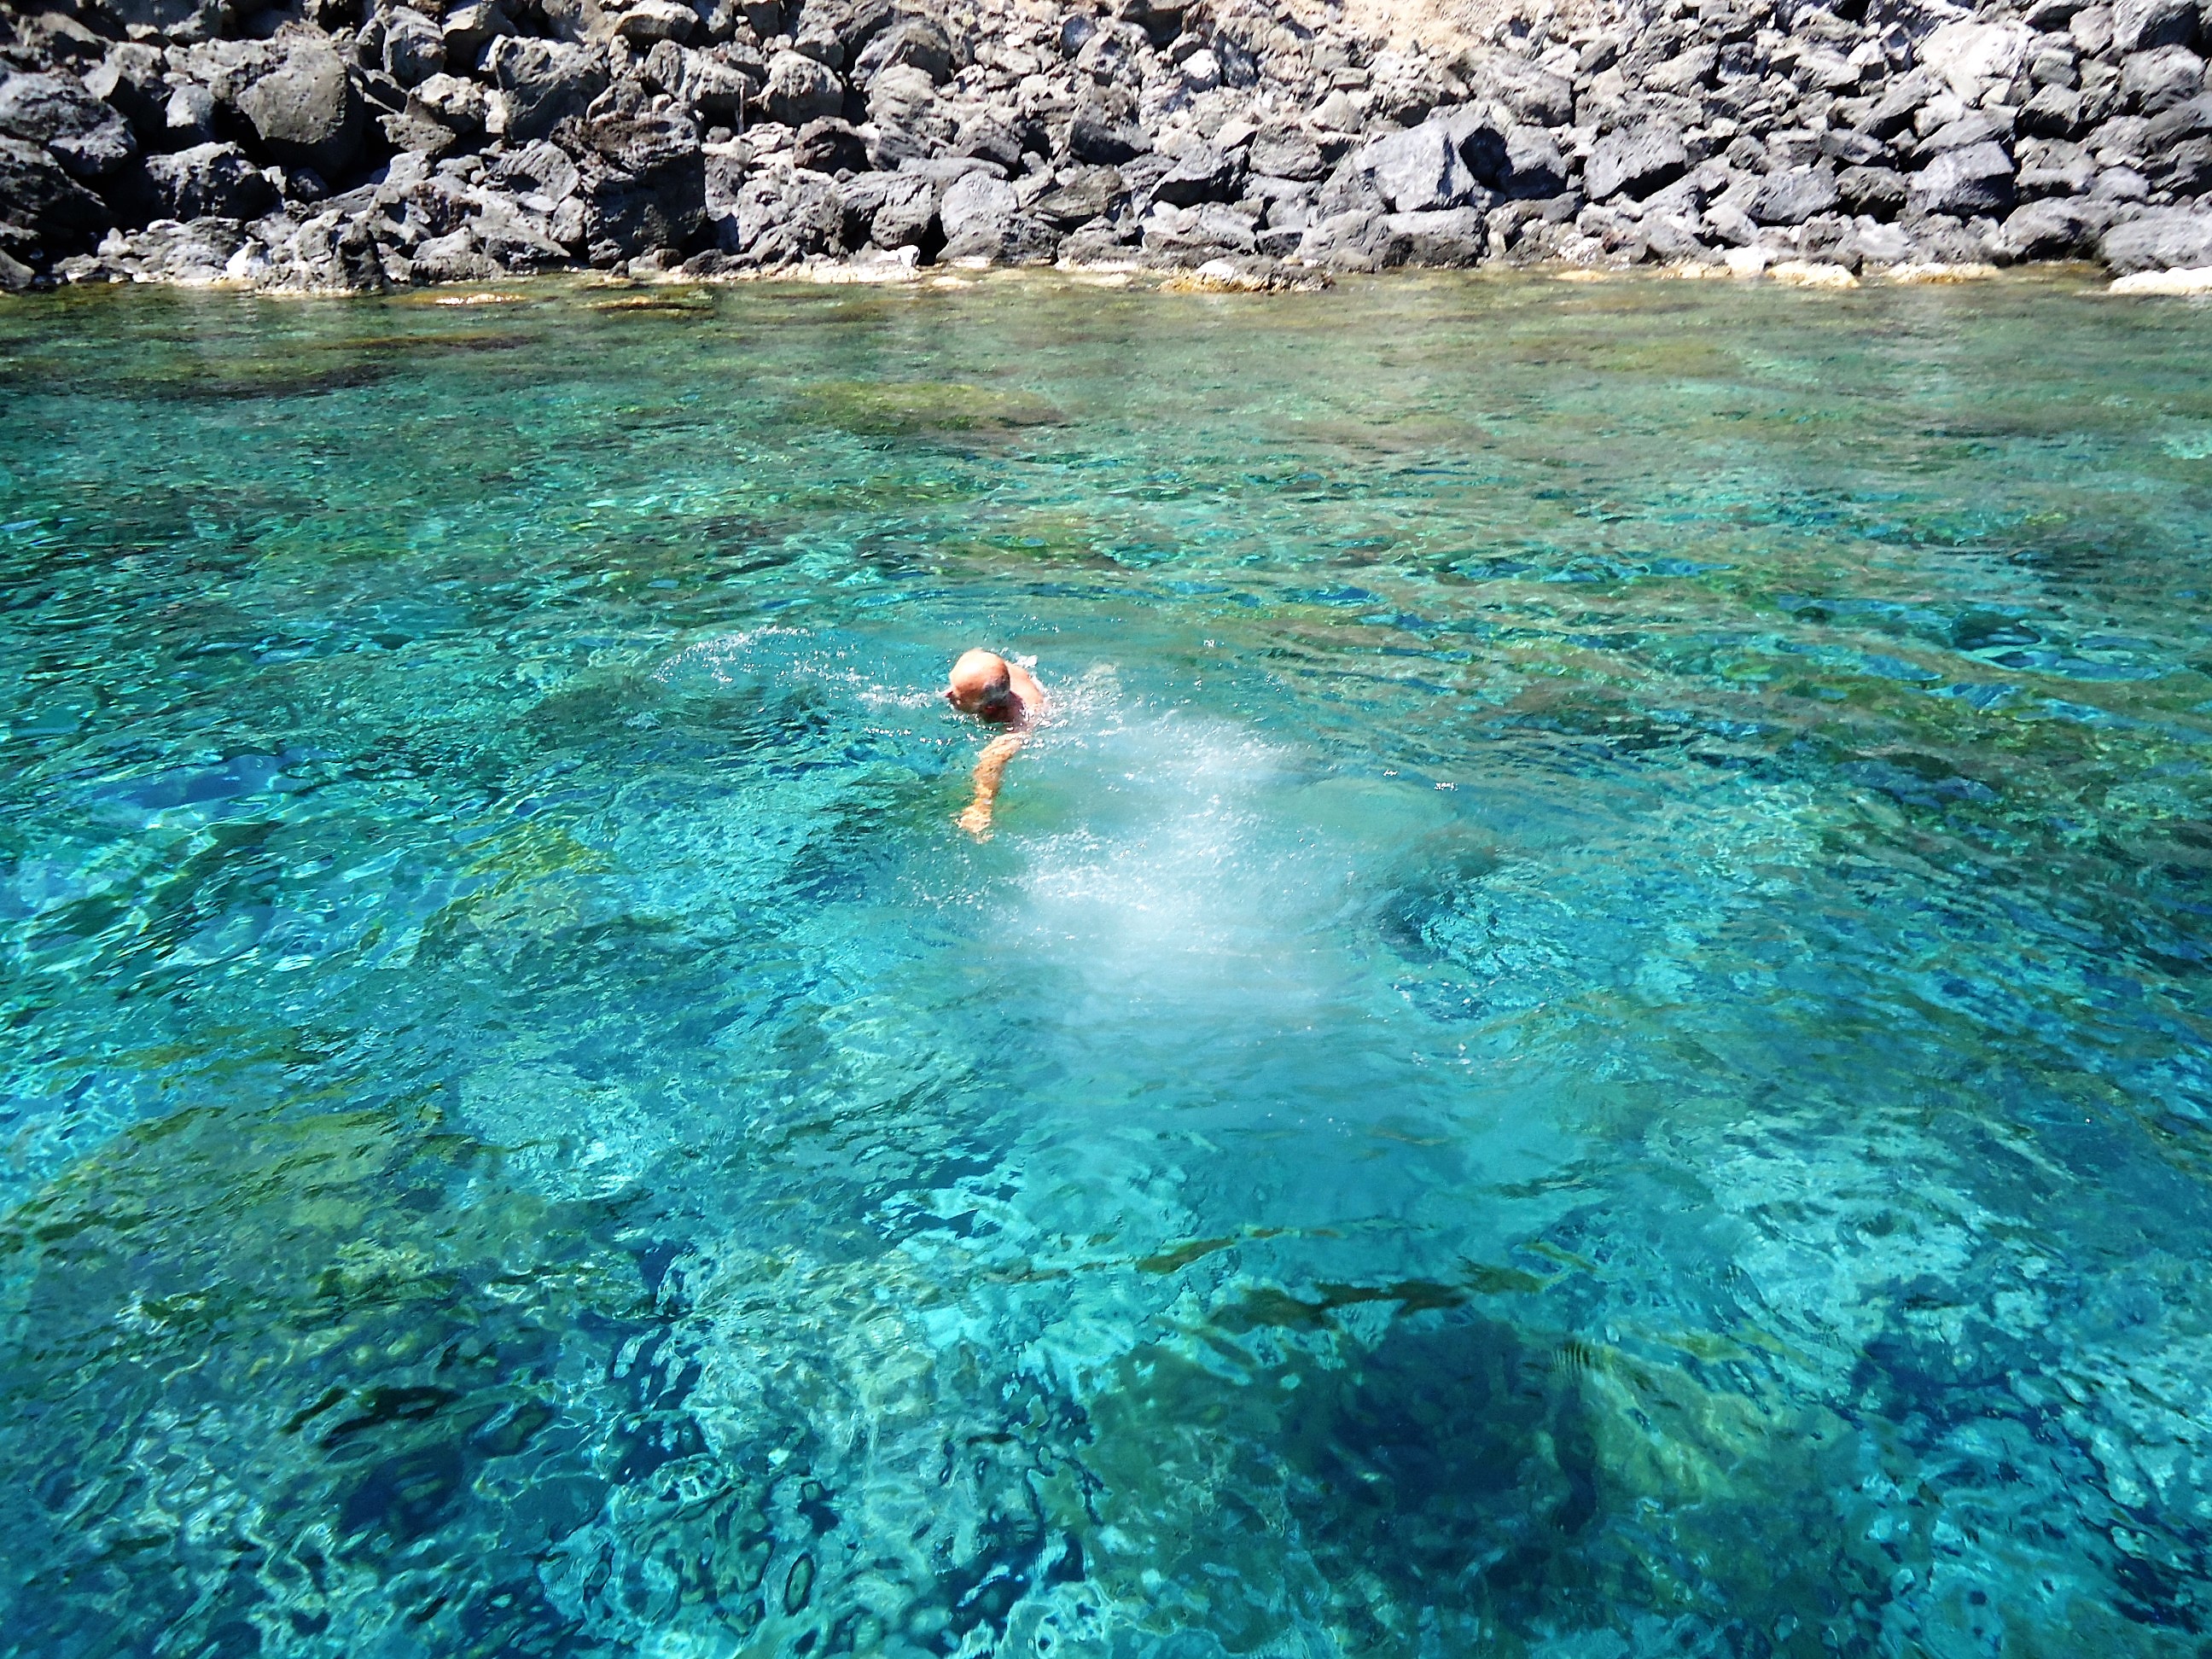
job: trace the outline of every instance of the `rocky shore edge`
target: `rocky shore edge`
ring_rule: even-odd
[[[1528,0],[1458,19],[1304,0],[67,0],[0,11],[0,288],[137,281],[320,293],[482,282],[579,267],[634,278],[899,280],[939,269],[1043,264],[1226,289],[1310,288],[1343,272],[1501,264],[1594,270],[1643,265],[1841,287],[1875,271],[1905,281],[2053,258],[2098,261],[2135,292],[2212,291],[2212,99],[2197,47],[2212,42],[2212,0]]]

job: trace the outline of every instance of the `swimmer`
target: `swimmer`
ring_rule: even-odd
[[[986,745],[973,771],[973,798],[957,820],[957,825],[980,841],[989,837],[993,811],[1006,766],[1025,741],[1030,732],[1047,716],[1048,705],[1041,685],[1026,670],[988,650],[972,649],[963,654],[953,666],[944,696],[956,710],[1006,729]]]

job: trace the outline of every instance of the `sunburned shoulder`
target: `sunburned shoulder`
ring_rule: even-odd
[[[1042,724],[1049,716],[1050,704],[1043,689],[1032,674],[1018,665],[1009,665],[1011,689],[1020,705],[1020,713],[1012,724],[1024,728]]]

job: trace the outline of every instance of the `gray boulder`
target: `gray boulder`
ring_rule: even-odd
[[[652,250],[683,248],[700,233],[706,219],[706,187],[702,151],[689,119],[671,112],[641,112],[635,115],[606,115],[588,122],[584,130],[589,148],[577,156],[591,256],[595,263]]]
[[[178,44],[214,40],[232,20],[237,9],[231,0],[106,0],[103,9],[122,29],[137,37],[160,37]]]
[[[1999,234],[1996,251],[2008,260],[2022,260],[2066,258],[2079,252],[2094,238],[2094,222],[2081,204],[2062,198],[2027,203],[2014,210],[2005,221]]]
[[[1384,227],[1404,264],[1418,266],[1457,268],[1474,265],[1486,251],[1488,236],[1486,216],[1473,207],[1463,207],[1446,210],[1399,213],[1386,216]]]
[[[1908,207],[1917,216],[1945,215],[1962,219],[1977,216],[2002,217],[2013,207],[2015,197],[2014,167],[2008,155],[1995,143],[1982,143],[1942,154],[1908,180]]]
[[[2112,43],[2115,51],[2124,54],[2168,45],[2188,46],[2196,39],[2200,23],[2197,0],[2114,0],[2112,9]]]
[[[893,175],[871,221],[868,240],[879,248],[892,249],[910,246],[926,248],[941,238],[935,194],[926,180],[910,176]]]
[[[1019,199],[1012,185],[981,170],[965,173],[946,186],[938,208],[949,252],[957,245],[975,240],[994,243],[1019,210]]]
[[[1507,195],[1523,199],[1538,199],[1553,197],[1566,189],[1570,169],[1554,136],[1544,128],[1515,124],[1505,134],[1505,165],[1498,182]]]
[[[103,61],[86,74],[83,84],[88,94],[119,112],[142,141],[159,137],[165,125],[164,111],[171,91],[164,78],[165,61],[161,48],[147,43],[125,41],[111,47]]]
[[[1523,123],[1549,128],[1566,125],[1574,119],[1573,82],[1508,52],[1485,50],[1464,55],[1457,64],[1462,78],[1477,96],[1494,99]]]
[[[44,146],[0,136],[0,221],[17,226],[38,238],[49,255],[71,252],[90,242],[108,223],[110,216],[105,202],[76,182]]]
[[[2154,165],[2151,178],[2154,185],[2178,197],[2197,196],[2212,189],[2212,137],[2197,137],[2176,145],[2159,156]]]
[[[701,21],[697,10],[676,0],[633,0],[614,21],[612,33],[642,49],[661,41],[681,42],[690,38]]]
[[[843,106],[843,89],[836,74],[814,59],[793,50],[779,51],[769,61],[764,100],[771,119],[796,128],[813,120],[839,115]]]
[[[608,79],[603,59],[595,52],[574,45],[508,36],[494,40],[484,59],[504,103],[504,135],[511,141],[527,141],[543,137],[562,118],[582,115],[593,99],[606,88]]]
[[[1057,175],[1054,187],[1041,196],[1032,205],[1033,212],[1070,229],[1110,213],[1127,200],[1127,193],[1121,176],[1116,168],[1104,166],[1087,166],[1065,168]]]
[[[2204,87],[2203,61],[2185,46],[2169,45],[2132,54],[2123,62],[2120,88],[2124,100],[2143,115],[2153,116],[2196,98]]]
[[[150,156],[145,163],[145,173],[154,198],[152,217],[188,221],[207,216],[247,221],[270,210],[277,203],[277,191],[270,179],[234,144],[209,143],[176,154]]]
[[[427,116],[459,134],[482,131],[489,114],[487,94],[474,82],[441,73],[429,76],[410,91],[410,110],[417,104]]]
[[[413,87],[446,68],[447,38],[441,27],[422,13],[403,7],[384,14],[383,63],[386,72],[403,87]]]
[[[1304,230],[1296,249],[1298,256],[1306,264],[1339,270],[1373,270],[1395,261],[1403,247],[1387,226],[1385,215],[1353,207],[1321,218]]]
[[[792,152],[793,166],[827,173],[866,172],[868,163],[866,138],[848,123],[838,118],[822,118],[809,123],[795,135]]]
[[[238,106],[273,158],[287,165],[311,167],[327,177],[343,173],[359,152],[364,124],[362,101],[344,62],[334,49],[319,42],[295,39],[278,68],[252,82],[238,95]]]
[[[1163,204],[1145,220],[1142,243],[1148,252],[1167,262],[1193,267],[1218,258],[1249,255],[1259,251],[1254,217],[1222,204],[1208,203],[1190,210]]]
[[[1152,186],[1152,199],[1182,206],[1192,206],[1202,202],[1234,200],[1245,173],[1240,159],[1233,155],[1225,155],[1209,146],[1195,146],[1176,158],[1174,167]]]
[[[1592,201],[1602,201],[1620,193],[1644,196],[1673,181],[1688,169],[1688,155],[1681,136],[1670,127],[1656,124],[1629,131],[1614,131],[1598,139],[1585,166],[1585,188]]]
[[[1905,176],[1889,167],[1854,167],[1844,169],[1837,178],[1841,204],[1851,213],[1887,218],[1904,206],[1907,197]]]
[[[490,0],[478,0],[447,11],[442,19],[443,58],[449,69],[473,70],[493,40],[516,33],[503,8]]]
[[[1091,165],[1112,166],[1128,161],[1143,149],[1141,136],[1112,123],[1096,110],[1079,110],[1070,122],[1067,142],[1068,155],[1076,161]]]
[[[217,103],[213,93],[204,86],[188,82],[174,88],[164,109],[165,149],[189,148],[212,141]]]
[[[2083,195],[2093,187],[2097,172],[2096,161],[2080,145],[2057,141],[2024,145],[2019,158],[2015,191],[2022,198]]]
[[[1445,124],[1431,119],[1416,127],[1372,140],[1359,151],[1355,164],[1370,180],[1388,210],[1395,212],[1428,212],[1459,207],[1468,204],[1480,186]]]
[[[70,173],[80,179],[99,178],[112,173],[137,152],[137,141],[122,115],[95,97],[73,77],[53,74],[13,74],[0,81],[0,134],[46,146]]]
[[[1321,148],[1311,134],[1298,127],[1279,125],[1263,128],[1253,137],[1248,151],[1248,165],[1251,173],[1300,181],[1319,180],[1328,170]]]
[[[2122,275],[2149,270],[2212,267],[2212,214],[2188,208],[2151,210],[2131,221],[2116,225],[2104,233],[2099,248],[2104,260],[2115,272]]]
[[[1769,174],[1753,194],[1745,210],[1758,224],[1773,226],[1801,225],[1810,218],[1834,209],[1842,198],[1837,178],[1826,168],[1802,167],[1785,169]]]
[[[489,182],[519,197],[534,196],[551,204],[575,195],[582,179],[577,164],[561,147],[541,138],[501,157],[490,169]]]
[[[2084,98],[2078,90],[2055,84],[2039,88],[2020,112],[2019,129],[2027,135],[2069,138],[2080,131],[2083,123]]]
[[[885,69],[901,65],[917,69],[928,75],[933,83],[943,83],[951,74],[953,51],[944,30],[936,21],[925,16],[904,19],[875,36],[860,52],[853,65],[852,78],[856,86],[866,87]]]

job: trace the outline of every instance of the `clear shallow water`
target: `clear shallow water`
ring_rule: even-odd
[[[1688,284],[1455,281],[1255,301],[1006,282],[958,293],[731,290],[656,312],[554,286],[507,307],[77,295],[0,310],[0,918],[8,1031],[0,1107],[0,1641],[21,1655],[901,1654],[2197,1654],[2212,1637],[2212,1298],[2203,1286],[2212,1105],[2200,988],[2212,934],[2212,313],[2039,283],[1826,295]],[[1018,762],[989,844],[951,830],[976,743],[928,695],[955,649],[978,640],[1036,654],[1063,718]]]

